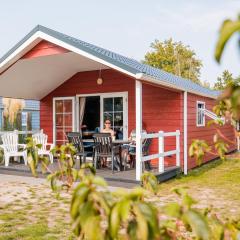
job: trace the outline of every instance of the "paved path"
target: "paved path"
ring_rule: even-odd
[[[14,183],[18,182],[25,183],[31,185],[47,184],[47,183],[46,179],[40,178],[29,177],[13,175],[1,174],[0,175],[0,179],[1,183],[7,183],[16,182]]]

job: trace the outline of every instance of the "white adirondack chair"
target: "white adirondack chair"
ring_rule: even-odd
[[[19,144],[18,141],[18,135],[17,131],[12,131],[14,132],[9,132],[2,135],[1,137],[3,144],[1,145],[0,146],[2,148],[4,152],[4,159],[6,168],[9,164],[9,161],[10,157],[23,157],[25,165],[27,165],[27,150],[19,151],[19,147],[25,148],[26,145],[24,144]]]
[[[50,162],[53,163],[53,154],[50,152],[53,147],[53,144],[47,142],[48,140],[48,136],[41,131],[40,133],[33,134],[33,142],[34,140],[36,144],[40,144],[42,145],[40,149],[38,150],[38,154],[41,155],[45,155],[49,156]],[[49,148],[49,150],[47,146],[51,146]]]

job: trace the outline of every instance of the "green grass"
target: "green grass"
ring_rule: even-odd
[[[240,159],[230,159],[224,161],[218,160],[211,162],[193,170],[189,172],[187,176],[180,175],[178,179],[174,179],[165,183],[160,184],[160,196],[163,197],[170,196],[174,196],[172,192],[172,188],[186,188],[190,195],[192,195],[198,200],[200,204],[212,206],[220,216],[225,218],[230,217],[240,217]]]
[[[69,200],[56,200],[52,195],[50,188],[45,187],[45,189],[39,188],[39,189],[27,186],[28,197],[25,196],[21,198],[20,193],[16,194],[12,193],[8,194],[15,200],[0,208],[0,240],[46,240],[69,239],[76,239],[72,236],[70,219],[68,210],[69,208]],[[17,200],[22,199],[22,202]]]

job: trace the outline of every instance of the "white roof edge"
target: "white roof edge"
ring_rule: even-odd
[[[47,34],[47,33],[43,32],[39,30],[34,34],[20,46],[9,56],[2,62],[0,64],[0,74],[7,68],[12,65],[12,61],[16,61],[21,58],[24,54],[22,54],[27,47],[28,47],[38,39],[40,39],[45,40],[62,47],[68,50],[76,53],[92,60],[98,62],[111,68],[121,72],[135,78],[135,74],[132,73],[124,69],[106,61],[95,56],[69,44],[64,42],[61,40]]]

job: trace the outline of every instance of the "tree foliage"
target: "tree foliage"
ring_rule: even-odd
[[[175,42],[171,39],[162,42],[157,40],[150,44],[152,51],[147,52],[144,58],[143,63],[147,64],[156,68],[158,68],[171,73],[193,81],[193,82],[200,83],[200,71],[202,66],[202,62],[197,58],[195,53],[189,46],[185,46],[182,42]]]
[[[3,105],[4,109],[3,114],[3,130],[12,130],[16,129],[21,130],[22,125],[21,118],[21,114],[25,104],[24,100],[18,99],[7,98],[3,98]]]
[[[228,87],[229,87],[234,83],[240,83],[240,78],[238,78],[234,79],[232,73],[231,73],[227,70],[225,70],[220,77],[217,78],[217,82],[214,85],[214,89],[217,90],[223,90],[227,88]]]

